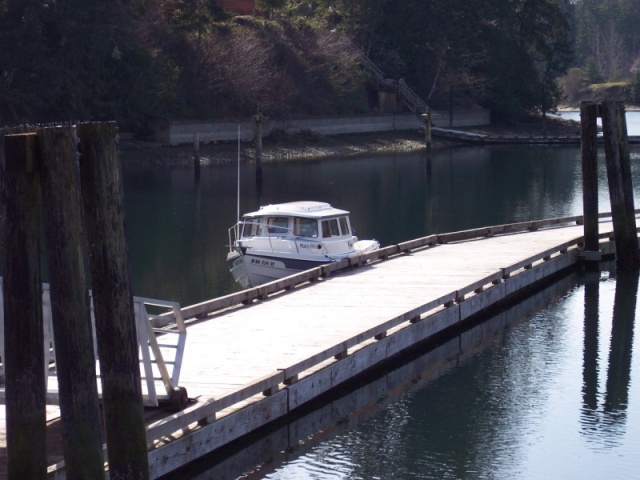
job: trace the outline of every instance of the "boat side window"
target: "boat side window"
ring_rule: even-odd
[[[339,236],[340,234],[338,226],[338,221],[335,217],[334,219],[322,220],[322,234],[325,239],[332,236]]]
[[[298,236],[313,237],[318,237],[318,228],[317,221],[314,219],[295,217],[294,220],[294,235]]]
[[[269,233],[282,234],[286,234],[288,230],[288,217],[270,217],[268,220],[268,229]]]
[[[260,218],[249,218],[244,220],[244,224],[242,236],[245,237],[249,237],[256,236],[260,235],[261,231],[261,227],[262,219]]]
[[[340,217],[339,220],[341,232],[342,235],[350,235],[349,223],[347,219],[347,217]]]

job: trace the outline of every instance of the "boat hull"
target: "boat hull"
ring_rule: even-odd
[[[297,258],[287,258],[264,255],[245,253],[238,251],[233,251],[228,254],[227,259],[228,267],[234,278],[243,288],[250,288],[291,275],[329,263],[334,260],[325,258],[314,260],[305,260]]]

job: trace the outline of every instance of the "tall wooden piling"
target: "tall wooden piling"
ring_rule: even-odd
[[[103,394],[106,437],[111,478],[133,478],[142,480],[149,477],[149,470],[139,365],[138,348],[128,254],[124,225],[124,195],[116,144],[117,127],[115,123],[86,123],[76,126],[80,142],[80,169],[85,221],[89,247],[96,329]]]
[[[200,174],[200,165],[201,161],[200,156],[200,142],[199,133],[195,133],[193,136],[193,140],[194,156],[193,155],[194,173],[196,178],[199,178]]]
[[[3,260],[4,330],[6,346],[3,361],[5,366],[6,388],[6,413],[8,473],[8,478],[45,479],[47,470],[46,453],[46,403],[42,300],[42,289],[40,253],[40,184],[37,169],[36,149],[37,145],[36,136],[32,134],[6,136],[5,141],[5,157],[3,198],[5,221],[3,232],[5,251]]]
[[[640,252],[638,245],[631,174],[630,159],[624,106],[621,102],[613,101],[608,101],[601,104],[602,123],[609,189],[616,247],[616,265],[619,270],[638,270],[640,266]]]
[[[268,121],[268,117],[264,116],[259,110],[255,116],[253,116],[254,124],[254,140],[256,153],[255,157],[256,165],[256,180],[258,184],[262,184],[262,137],[263,133],[262,128],[262,124],[267,121]]]
[[[599,106],[592,102],[582,102],[580,107],[581,123],[581,138],[583,206],[585,241],[585,252],[598,252],[599,248],[598,209],[598,165],[597,158],[598,154],[597,135],[597,119],[599,115]]]
[[[424,125],[425,133],[425,145],[427,150],[431,150],[432,146],[432,127],[431,114],[427,112],[427,113],[420,115]]]
[[[82,218],[75,130],[71,127],[38,129],[37,134],[41,152],[41,170],[44,226],[47,246],[51,301],[62,426],[62,443],[68,479],[102,478],[104,474],[98,398],[95,369],[96,365],[90,316],[86,263],[86,241]]]

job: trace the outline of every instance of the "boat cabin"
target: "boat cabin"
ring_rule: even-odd
[[[329,204],[320,202],[293,202],[286,204],[272,205],[261,207],[258,211],[244,215],[241,238],[246,239],[254,237],[284,237],[288,236],[321,239],[334,239],[338,237],[352,237],[352,232],[349,219],[349,212],[331,207]]]

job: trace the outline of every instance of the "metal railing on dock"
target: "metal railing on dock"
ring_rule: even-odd
[[[186,340],[186,330],[182,312],[179,303],[140,297],[134,297],[134,307],[138,340],[144,406],[156,407],[162,402],[177,401],[174,392],[178,391],[182,361]],[[42,292],[45,362],[44,366],[47,383],[47,404],[58,404],[58,397],[55,349],[54,344],[49,284],[44,284]],[[4,314],[2,288],[2,280],[0,276],[0,378],[4,378]],[[98,358],[95,330],[95,322],[92,309],[92,326],[94,338],[94,356]],[[5,396],[3,388],[0,392],[0,404]],[[99,361],[96,370],[98,380],[100,376]],[[99,390],[101,385],[98,381]]]

